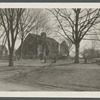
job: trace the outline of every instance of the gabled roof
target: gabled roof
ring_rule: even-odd
[[[47,37],[48,42],[49,41],[52,41],[57,43],[60,44],[53,38]],[[34,37],[36,37],[40,38],[40,35],[39,35],[28,33]],[[26,38],[27,38],[27,37],[26,36]]]
[[[63,46],[68,47],[68,43],[67,45],[66,41],[62,41],[60,45]]]

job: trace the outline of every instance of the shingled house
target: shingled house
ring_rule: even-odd
[[[22,50],[22,58],[24,59],[28,59],[28,58],[32,59],[37,57],[37,48],[38,42],[40,38],[40,36],[35,34],[30,34],[32,33],[28,34],[28,35],[25,39],[23,43],[22,47],[22,49],[20,45],[19,47],[16,51],[16,57],[20,57],[21,53],[21,48]],[[49,46],[49,49],[50,49],[52,45],[50,44],[54,43],[58,46],[56,47],[59,52],[59,44],[55,39],[48,37],[47,38],[47,42]],[[49,51],[50,51],[51,50],[49,50]]]

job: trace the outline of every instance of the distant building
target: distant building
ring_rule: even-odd
[[[64,58],[65,59],[64,57],[67,57],[69,55],[69,51],[67,43],[64,41],[62,41],[59,47],[59,50],[60,58]]]
[[[7,46],[4,46],[0,45],[0,59],[7,59],[8,55],[8,51],[6,47]]]
[[[16,56],[20,58],[21,52],[22,49],[22,57],[24,59],[28,59],[29,58],[30,59],[38,57],[37,56],[37,51],[38,41],[40,40],[40,36],[35,34],[30,34],[32,33],[28,34],[28,35],[23,42],[22,48],[21,49],[21,44],[19,47],[16,51]],[[55,43],[57,45],[57,49],[58,51],[59,44],[55,39],[47,37],[47,43],[49,47],[49,51],[52,51],[50,50],[53,43]]]

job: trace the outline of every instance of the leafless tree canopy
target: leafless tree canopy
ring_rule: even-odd
[[[0,14],[1,24],[5,31],[5,34],[7,35],[5,35],[7,39],[8,46],[9,52],[9,66],[13,66],[13,62],[12,61],[13,57],[13,53],[15,44],[19,29],[19,23],[22,13],[23,15],[24,9],[12,9],[8,8],[10,9],[0,9]]]
[[[79,9],[49,9],[50,13],[51,11],[52,13],[56,18],[59,24],[60,28],[60,30],[61,28],[64,34],[66,38],[67,37],[68,40],[74,44],[75,44],[76,51],[75,62],[76,63],[80,62],[79,61],[79,46],[81,41],[91,28],[92,27],[98,23],[99,21],[98,22],[99,18],[100,14],[99,15],[100,11],[99,9],[83,9],[77,8]]]
[[[9,52],[9,65],[11,66],[13,65],[12,58],[13,60],[13,55],[15,44],[17,38],[20,37],[21,43],[21,47],[22,45],[24,40],[27,35],[27,34],[32,33],[38,34],[44,31],[45,33],[46,31],[47,35],[53,34],[52,36],[57,37],[54,34],[59,34],[58,37],[62,36],[63,37],[68,41],[69,49],[71,48],[74,43],[75,47],[75,63],[79,63],[79,49],[81,40],[86,39],[85,36],[88,35],[92,35],[93,30],[100,30],[96,28],[99,25],[100,21],[100,9],[80,9],[82,8],[68,9],[65,8],[61,9],[60,8],[54,9],[18,9],[20,8],[14,9],[11,8],[7,9],[0,9],[0,28],[3,29],[2,33],[0,37],[4,37],[3,42],[4,45],[6,42],[7,41]]]

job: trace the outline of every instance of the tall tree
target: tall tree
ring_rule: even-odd
[[[79,51],[80,43],[81,41],[84,37],[89,31],[91,28],[92,27],[98,23],[98,20],[100,16],[100,10],[98,9],[83,9],[77,8],[75,9],[49,9],[50,13],[51,11],[52,13],[55,17],[57,21],[59,24],[60,28],[63,32],[67,39],[75,45],[75,63],[79,63]]]
[[[13,66],[13,56],[15,44],[17,36],[19,32],[19,22],[22,15],[24,11],[24,9],[15,9],[10,8],[6,9],[0,9],[0,18],[2,23],[2,27],[4,28],[7,40],[8,47],[9,53],[9,66]]]

